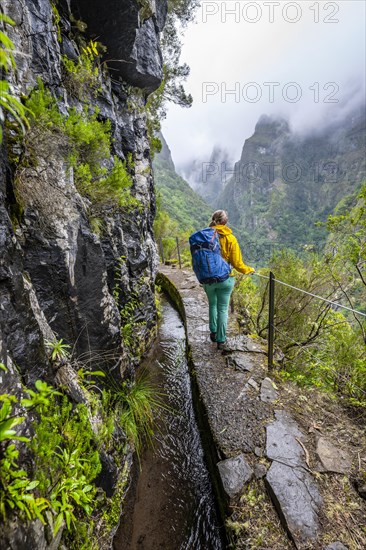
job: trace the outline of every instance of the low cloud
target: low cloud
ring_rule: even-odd
[[[203,7],[198,15],[198,22],[188,29],[185,36],[182,58],[192,69],[186,88],[194,96],[194,106],[187,111],[170,105],[167,118],[163,125],[163,132],[171,149],[178,171],[187,170],[187,166],[195,161],[209,161],[215,145],[226,151],[227,156],[234,161],[239,159],[244,141],[253,134],[258,119],[264,114],[286,118],[293,132],[304,135],[326,131],[365,105],[365,3],[348,0],[335,2],[281,2],[274,12],[274,21],[270,23],[268,2],[239,2],[240,6],[248,5],[246,16],[253,19],[262,12],[262,18],[253,24],[243,19],[243,15],[235,22],[235,14],[230,16],[230,7],[234,10],[235,2],[209,2],[206,6],[206,24]],[[295,19],[300,12],[296,5],[301,6],[301,16],[296,23],[287,22],[282,15]],[[218,10],[215,15],[207,16],[207,9]],[[227,11],[225,20],[223,9]]]

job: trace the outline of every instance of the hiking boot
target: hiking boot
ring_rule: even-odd
[[[216,333],[210,332],[210,339],[212,342],[216,342]]]

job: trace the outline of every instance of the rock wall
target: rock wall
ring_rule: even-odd
[[[59,0],[55,6],[48,0],[3,0],[1,10],[15,21],[15,27],[6,26],[6,31],[14,43],[17,72],[7,76],[17,97],[27,96],[36,85],[39,77],[57,98],[60,112],[66,115],[72,106],[77,110],[99,108],[98,120],[112,122],[112,155],[122,161],[131,156],[132,195],[140,201],[140,207],[128,211],[110,203],[98,209],[100,230],[96,231],[91,222],[91,202],[77,191],[72,170],[68,165],[63,143],[47,143],[43,152],[32,166],[24,165],[20,179],[15,159],[22,155],[22,144],[13,143],[6,131],[0,151],[0,360],[8,369],[7,373],[1,371],[2,393],[11,392],[22,383],[31,386],[39,378],[57,385],[55,369],[50,360],[46,341],[61,339],[71,347],[73,362],[103,369],[117,381],[133,375],[140,356],[153,337],[156,323],[154,292],[157,257],[152,228],[155,211],[155,198],[145,108],[147,94],[159,86],[162,76],[162,57],[159,45],[159,33],[163,27],[167,9],[167,0],[156,0],[141,13],[141,5],[134,0],[94,2]],[[87,97],[73,98],[65,85],[62,56],[77,60],[81,48],[74,39],[75,26],[81,28],[81,17],[88,26],[82,26],[85,42],[97,34],[98,40],[106,45],[105,59],[114,59],[109,69],[103,63],[103,78],[97,95],[92,89]],[[24,548],[25,540],[35,538],[20,526],[9,536],[3,531],[3,544],[13,548]],[[133,329],[133,349],[122,338],[124,322],[119,312],[127,304],[132,304],[128,310]],[[77,401],[77,381],[72,380],[70,365],[65,366],[70,370],[62,378]],[[37,547],[48,547],[38,524]]]
[[[144,95],[131,88],[126,81],[118,82],[105,77],[101,91],[96,98],[91,95],[87,100],[88,104],[99,107],[99,120],[110,120],[112,124],[114,154],[122,159],[131,152],[134,165],[133,192],[143,206],[128,214],[110,206],[102,211],[104,230],[98,235],[91,230],[89,202],[78,193],[61,150],[46,149],[44,158],[37,159],[37,169],[27,170],[21,190],[14,190],[14,173],[8,165],[6,143],[3,144],[1,158],[0,205],[1,211],[2,297],[8,296],[11,307],[2,307],[2,331],[3,345],[24,373],[34,378],[46,365],[38,322],[30,304],[29,294],[32,290],[47,321],[56,335],[75,347],[77,354],[101,350],[114,351],[117,362],[123,350],[120,335],[119,305],[126,303],[132,291],[138,291],[142,302],[140,316],[146,323],[145,338],[155,325],[153,286],[157,261],[152,232],[155,203],[144,107]],[[46,0],[35,2],[25,1],[5,1],[4,10],[17,24],[9,32],[17,50],[17,72],[12,83],[18,95],[27,94],[35,86],[38,76],[58,96],[61,111],[76,105],[63,86],[61,55],[73,51],[76,56],[79,51],[72,37],[67,5],[60,2],[62,43],[58,41],[51,4]],[[133,25],[128,18],[122,26],[122,19],[115,31],[115,38],[123,44],[130,34],[139,32],[142,23],[136,18]],[[157,84],[162,71],[153,63],[146,65],[145,73],[141,71],[140,86],[151,87],[149,76],[155,71]],[[149,42],[140,45],[142,59],[153,53]],[[112,295],[118,271],[120,291],[118,304]],[[155,56],[161,60],[157,25],[154,29],[156,45]],[[23,210],[16,220],[14,214],[20,193]],[[124,2],[124,9],[134,12],[137,2]],[[29,282],[29,290],[24,287],[24,276]],[[121,256],[124,260],[123,267],[119,268]]]

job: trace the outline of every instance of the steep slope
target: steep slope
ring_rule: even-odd
[[[230,219],[243,243],[252,243],[260,256],[266,253],[272,245],[292,247],[298,249],[304,246],[322,247],[325,239],[325,232],[314,225],[318,221],[324,221],[343,197],[355,191],[366,176],[365,142],[366,144],[365,113],[364,109],[359,109],[348,119],[336,124],[325,132],[303,137],[292,133],[286,121],[263,116],[257,123],[253,136],[245,141],[240,160],[235,164],[235,173],[217,199],[216,205],[228,210]]]
[[[160,134],[160,138],[162,142],[162,151],[155,156],[153,163],[155,178],[155,183],[157,190],[161,197],[162,208],[167,212],[172,219],[177,221],[182,230],[197,230],[208,225],[212,212],[208,205],[190,186],[187,182],[176,173],[170,150],[163,136]]]

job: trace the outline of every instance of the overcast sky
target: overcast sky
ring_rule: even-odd
[[[161,126],[177,168],[194,159],[208,160],[215,144],[226,148],[234,160],[239,160],[244,140],[250,137],[261,114],[277,114],[287,117],[294,131],[307,132],[323,126],[365,99],[365,36],[366,4],[365,0],[325,1],[301,0],[296,2],[282,1],[232,1],[204,0],[194,22],[184,31],[181,61],[190,65],[191,71],[185,87],[193,95],[194,103],[190,109],[183,109],[174,105],[169,106],[168,116]]]

